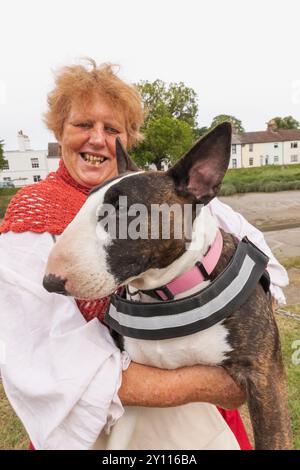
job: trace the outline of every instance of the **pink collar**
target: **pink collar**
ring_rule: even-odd
[[[195,266],[188,271],[173,280],[164,286],[157,289],[152,290],[158,297],[161,300],[171,300],[174,296],[191,289],[197,285],[201,284],[203,281],[208,280],[210,275],[216,266],[222,253],[223,245],[223,238],[219,229],[213,243],[204,257],[201,262],[197,262]],[[146,293],[151,291],[143,291]]]

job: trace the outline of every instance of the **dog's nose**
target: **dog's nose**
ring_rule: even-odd
[[[63,279],[53,274],[48,274],[44,276],[43,281],[43,285],[45,289],[49,292],[52,292],[64,295],[69,295],[65,288],[66,279]]]

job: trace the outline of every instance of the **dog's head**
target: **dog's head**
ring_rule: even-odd
[[[191,150],[166,172],[139,172],[117,139],[116,147],[119,175],[92,190],[87,200],[73,221],[59,238],[50,254],[44,280],[44,287],[50,291],[88,299],[103,297],[115,291],[118,286],[126,284],[151,270],[157,270],[157,275],[186,252],[188,239],[186,226],[189,222],[193,223],[199,206],[207,203],[216,196],[229,163],[231,140],[231,127],[229,123],[223,123],[197,142]]]

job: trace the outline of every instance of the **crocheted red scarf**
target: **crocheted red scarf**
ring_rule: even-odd
[[[38,183],[24,187],[18,191],[11,201],[6,212],[5,217],[0,227],[0,233],[11,231],[19,233],[30,231],[37,233],[42,233],[47,232],[54,235],[60,235],[76,215],[86,200],[90,189],[77,183],[69,174],[62,160],[61,160],[57,171],[49,174],[46,179]],[[97,316],[102,321],[107,305],[109,298],[98,300],[93,300],[89,301],[76,299],[77,304],[81,312],[87,321]]]

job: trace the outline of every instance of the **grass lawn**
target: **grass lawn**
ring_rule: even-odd
[[[6,398],[4,393],[2,384],[0,384],[0,450],[5,450],[9,449],[14,450],[22,450],[28,448],[28,438],[21,423],[13,411],[8,402]]]
[[[292,420],[293,433],[294,437],[294,445],[295,449],[300,449],[300,402],[299,398],[300,382],[300,363],[297,365],[292,362],[292,356],[296,351],[293,347],[293,343],[300,340],[300,322],[294,319],[283,317],[278,315],[276,316],[281,334],[283,355],[288,379],[288,388],[290,412]],[[28,446],[28,439],[20,422],[10,407],[4,394],[2,385],[0,385],[0,450],[9,449],[26,449]],[[295,306],[293,311],[300,314],[300,306]],[[300,361],[300,354],[297,355]],[[292,310],[290,306],[287,310]],[[245,426],[250,426],[247,422]],[[298,351],[300,348],[298,345]]]
[[[6,210],[6,208],[9,202],[12,197],[18,190],[16,189],[10,188],[12,189],[5,189],[1,188],[0,191],[0,218],[3,218]]]
[[[225,176],[220,193],[221,196],[231,195],[236,193],[259,192],[269,192],[285,190],[293,190],[300,189],[300,164],[288,165],[283,166],[275,165],[242,169],[232,169],[228,170]]]
[[[280,316],[276,316],[280,330],[284,360],[288,381],[288,390],[290,414],[292,421],[292,426],[294,441],[294,448],[300,450],[300,401],[299,399],[300,383],[300,321],[290,318]],[[300,305],[296,306],[284,309],[291,311],[300,315]]]

